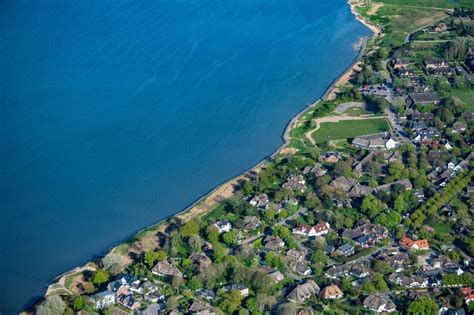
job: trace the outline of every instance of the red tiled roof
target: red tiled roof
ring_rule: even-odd
[[[404,236],[400,239],[399,244],[403,247],[404,247],[408,249],[411,249],[416,246],[416,247],[421,248],[427,248],[429,247],[429,243],[426,239],[418,240],[413,240],[407,237],[408,236]]]

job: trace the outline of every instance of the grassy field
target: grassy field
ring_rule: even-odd
[[[320,127],[317,131],[312,134],[313,139],[318,143],[322,143],[326,142],[330,140],[354,138],[354,137],[364,135],[371,134],[388,131],[389,129],[389,125],[386,119],[382,118],[378,119],[356,120],[350,120],[342,121],[335,123],[321,123]]]
[[[406,37],[409,33],[414,31],[420,27],[427,25],[440,18],[447,16],[443,8],[452,8],[448,0],[435,0],[431,1],[425,0],[385,0],[381,1],[373,1],[373,4],[356,8],[358,12],[372,23],[384,26],[384,33],[386,34],[381,40],[380,45],[384,47],[397,47],[403,44]],[[379,3],[383,3],[382,7]]]
[[[376,0],[372,2],[381,2],[385,4],[398,5],[405,5],[414,6],[427,7],[446,8],[461,7],[474,8],[474,2],[471,0]]]
[[[474,90],[466,88],[467,89],[456,89],[451,92],[453,96],[463,102],[467,111],[474,111]]]
[[[412,7],[396,6],[383,6],[378,10],[377,14],[388,18],[389,21],[386,25],[386,30],[387,34],[383,40],[386,46],[398,46],[402,44],[409,33],[446,15],[444,11],[432,9],[420,9]]]

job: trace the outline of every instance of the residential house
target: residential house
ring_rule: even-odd
[[[409,96],[408,103],[408,107],[412,107],[412,106],[420,104],[420,105],[431,104],[435,104],[435,105],[439,104],[440,100],[438,93],[434,92],[430,92],[426,93],[410,93]]]
[[[244,229],[249,230],[253,230],[259,227],[261,224],[260,220],[255,216],[245,216],[243,221],[244,225]]]
[[[201,289],[197,291],[198,294],[201,298],[212,301],[213,300],[216,298],[216,295],[214,291],[206,289]]]
[[[418,131],[417,135],[413,140],[414,143],[420,143],[425,140],[431,140],[436,139],[440,137],[440,133],[438,129],[434,127],[430,127]]]
[[[257,207],[257,208],[262,210],[267,208],[269,202],[270,202],[269,198],[267,194],[259,194],[261,195],[257,195],[252,198],[249,203],[253,206]]]
[[[239,291],[244,298],[248,296],[249,294],[249,289],[245,286],[241,284],[230,284],[232,285],[227,285],[222,288],[226,291],[230,291],[235,290]]]
[[[408,68],[398,68],[400,69],[396,70],[396,75],[400,77],[401,78],[414,78],[416,76],[413,70],[412,70]]]
[[[321,152],[319,158],[321,162],[328,163],[337,163],[341,158],[339,152]]]
[[[328,255],[332,254],[335,250],[334,246],[328,245],[326,247],[325,245],[324,252],[324,253]]]
[[[365,298],[365,299],[363,303],[364,306],[374,312],[379,313],[390,313],[395,311],[396,307],[394,303],[388,297],[381,295],[370,295]]]
[[[375,244],[375,236],[371,234],[367,235],[364,235],[359,237],[354,240],[356,244],[357,245],[361,247],[367,248]]]
[[[409,60],[407,59],[399,58],[395,58],[397,59],[392,59],[391,63],[393,68],[396,70],[402,68],[407,68],[410,64]]]
[[[274,283],[277,283],[281,281],[285,278],[283,274],[279,271],[277,269],[271,268],[267,266],[264,266],[260,267],[260,270],[265,273],[272,279]]]
[[[446,24],[445,23],[441,23],[437,25],[434,29],[434,31],[438,33],[445,32],[448,28]]]
[[[349,190],[349,196],[355,198],[363,196],[365,196],[372,193],[374,189],[372,187],[364,185],[356,184]]]
[[[359,263],[348,263],[350,264],[346,264],[334,266],[326,270],[325,275],[330,278],[334,278],[332,279],[350,276],[353,276],[360,279],[361,278],[367,277],[369,275],[369,271],[363,264]]]
[[[141,310],[137,313],[140,315],[155,315],[159,314],[160,310],[162,312],[166,307],[163,303],[159,304],[158,303],[154,303],[149,305],[144,309]]]
[[[366,149],[380,149],[389,150],[397,147],[401,144],[393,138],[387,133],[380,133],[376,134],[357,137],[353,138],[352,145]]]
[[[182,277],[182,273],[180,272],[178,268],[172,265],[167,261],[159,261],[152,269],[152,273],[161,276],[173,276]]]
[[[411,190],[413,187],[409,179],[403,179],[394,182],[381,185],[375,187],[374,190],[375,192],[382,191],[386,191],[390,190],[393,185],[401,185],[405,187],[405,190]]]
[[[307,299],[318,293],[320,290],[319,286],[312,280],[308,280],[308,281],[295,287],[287,296],[288,300],[298,303],[302,303],[303,302]]]
[[[421,203],[425,201],[425,195],[423,190],[421,189],[416,189],[418,190],[414,190],[413,192],[415,196],[418,203]]]
[[[117,302],[126,307],[132,310],[138,310],[141,306],[140,302],[138,302],[131,292],[127,294],[121,294],[117,296]]]
[[[426,278],[414,275],[408,276],[400,274],[394,273],[392,273],[388,278],[392,283],[397,284],[403,286],[407,288],[426,288],[428,285],[428,281]]]
[[[267,250],[276,250],[281,248],[285,245],[284,241],[279,238],[279,237],[271,235],[267,235],[263,241],[263,243],[264,245]]]
[[[151,293],[158,291],[158,286],[154,283],[148,280],[147,280],[143,282],[140,287],[139,292],[140,293],[145,295]]]
[[[329,232],[330,226],[326,221],[320,220],[313,228],[315,232],[315,236],[321,236],[326,234]]]
[[[471,55],[466,54],[465,60],[465,64],[470,71],[473,72],[474,72],[474,57],[471,53]]]
[[[352,187],[356,184],[356,181],[355,180],[351,178],[347,178],[343,176],[340,176],[332,181],[330,184],[330,186],[334,187],[335,189],[340,190],[344,192],[349,192]]]
[[[198,272],[202,272],[204,271],[212,265],[212,260],[204,254],[202,253],[193,253],[189,257],[194,265],[195,265]]]
[[[214,226],[216,226],[219,232],[220,233],[225,232],[229,232],[231,230],[232,226],[230,222],[224,220],[220,220],[216,222],[215,221]]]
[[[107,290],[98,293],[92,296],[91,299],[95,306],[95,308],[99,310],[111,305],[115,304],[115,294],[113,291]]]
[[[429,70],[432,70],[440,68],[445,68],[450,66],[446,60],[427,60],[425,61],[424,62],[425,68]]]
[[[408,236],[403,236],[399,241],[399,246],[407,250],[428,250],[429,248],[429,244],[428,240],[424,239],[420,240],[413,240],[407,237]]]
[[[377,242],[384,238],[388,236],[389,232],[388,229],[381,225],[371,223],[370,221],[362,220],[357,223],[355,228],[351,230],[344,230],[341,236],[344,238],[355,239],[359,238],[359,237],[371,235],[374,239],[375,242]]]
[[[293,233],[296,234],[305,236],[309,237],[325,235],[329,232],[330,227],[329,223],[328,223],[324,221],[320,221],[319,223],[314,226],[306,225],[308,224],[301,225],[293,229]]]
[[[343,293],[337,285],[333,284],[326,287],[322,290],[320,294],[322,299],[339,299],[343,297]]]
[[[314,174],[314,176],[318,178],[323,176],[327,173],[327,169],[323,168],[321,165],[317,164],[313,166],[308,166],[304,168],[303,173],[304,174]]]
[[[450,77],[454,75],[455,75],[455,71],[453,68],[449,67],[444,67],[442,68],[437,68],[433,70],[433,75],[437,77]]]
[[[208,304],[197,301],[194,301],[190,306],[188,312],[189,310],[189,314],[200,315],[211,315],[215,313],[212,310],[212,306]]]
[[[292,269],[296,272],[301,275],[306,276],[310,275],[312,272],[311,268],[307,265],[305,263],[299,262],[297,262],[292,264]]]
[[[474,301],[474,289],[473,289],[469,287],[463,287],[465,288],[460,288],[460,292],[463,296],[466,304],[467,305],[473,301]]]
[[[355,166],[353,167],[353,171],[357,173],[358,173],[359,176],[363,174],[363,169],[366,164],[371,161],[373,161],[376,156],[377,155],[375,151],[370,151],[363,159],[355,163]],[[356,139],[355,137],[354,140]]]
[[[286,257],[291,260],[294,261],[298,261],[302,262],[306,260],[306,252],[300,249],[301,250],[293,249],[289,249],[286,253]]]
[[[348,257],[354,254],[355,252],[355,248],[351,244],[347,243],[339,247],[335,252],[338,256]]]
[[[399,272],[403,271],[405,266],[407,266],[411,264],[411,260],[408,254],[404,253],[397,253],[392,255],[388,255],[382,258],[382,260],[390,266],[395,272]]]
[[[464,122],[457,121],[459,122],[455,122],[452,127],[453,133],[461,133],[467,130],[467,124]]]
[[[455,309],[449,309],[448,307],[444,306],[439,309],[439,315],[466,315],[466,313],[464,309],[463,308]]]
[[[301,192],[302,193],[306,191],[306,182],[303,176],[301,175],[292,175],[282,186],[283,189],[289,189],[295,191]]]

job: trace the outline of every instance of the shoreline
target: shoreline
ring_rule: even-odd
[[[224,200],[233,196],[234,192],[234,187],[247,177],[257,172],[270,160],[279,154],[284,153],[285,149],[290,150],[288,146],[291,140],[290,133],[293,128],[301,116],[337,91],[337,85],[346,83],[348,78],[357,66],[365,51],[367,43],[369,38],[382,34],[381,30],[375,26],[368,23],[364,18],[359,15],[355,9],[357,5],[348,0],[351,12],[355,18],[370,30],[373,34],[366,37],[362,37],[356,48],[358,51],[356,56],[352,63],[337,77],[333,80],[318,99],[306,106],[292,117],[287,124],[281,136],[283,143],[272,153],[251,167],[237,175],[217,185],[181,211],[163,218],[156,222],[146,227],[139,230],[130,237],[107,250],[100,257],[113,253],[125,256],[122,252],[126,246],[126,254],[133,252],[134,243],[140,242],[146,239],[148,233],[155,235],[158,232],[163,232],[169,225],[169,221],[175,218],[185,222],[196,216],[202,215],[211,210],[219,203]],[[94,268],[94,258],[81,266],[78,266],[62,273],[51,279],[46,291],[43,296],[53,295],[65,289],[62,285],[67,277],[76,274],[82,270]],[[20,314],[27,314],[36,303],[27,307],[27,310]],[[130,240],[136,240],[131,243]]]

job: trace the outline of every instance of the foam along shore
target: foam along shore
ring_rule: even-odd
[[[283,144],[272,154],[246,171],[227,181],[219,185],[184,210],[174,215],[163,219],[147,228],[140,231],[131,239],[120,244],[107,251],[107,254],[114,254],[122,256],[125,263],[131,264],[130,254],[136,254],[145,252],[156,248],[158,244],[156,234],[160,232],[165,232],[170,225],[177,221],[186,222],[197,216],[200,216],[213,209],[221,202],[234,196],[236,188],[244,181],[252,177],[262,169],[269,160],[279,154],[291,154],[295,150],[288,146],[290,142],[290,132],[302,115],[315,106],[322,100],[328,99],[338,91],[338,86],[347,82],[350,77],[356,69],[364,52],[367,41],[367,38],[361,38],[359,42],[354,45],[354,49],[358,49],[359,53],[351,65],[338,77],[331,83],[319,99],[309,105],[291,119],[288,123],[282,136]],[[59,275],[53,280],[56,281],[48,286],[45,296],[68,293],[73,294],[77,293],[70,289],[78,278],[76,276],[84,270],[94,271],[97,267],[94,262],[89,262],[81,267],[77,267]],[[361,22],[367,27],[376,35],[381,35],[380,29],[368,23],[362,18],[358,16],[353,4],[349,1],[351,12],[355,15],[357,20]]]

